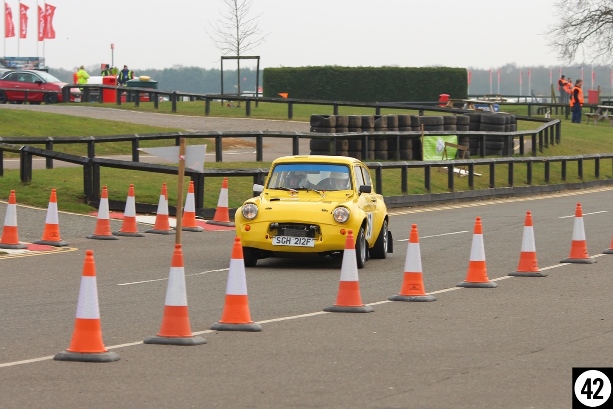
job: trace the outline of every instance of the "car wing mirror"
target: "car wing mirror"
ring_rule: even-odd
[[[263,191],[264,190],[264,186],[259,184],[254,184],[252,189],[253,191],[254,197],[257,196],[259,196]]]
[[[43,83],[43,81],[39,80],[38,80],[34,82],[37,84],[40,85],[44,84]]]
[[[371,193],[372,191],[372,187],[368,185],[360,185],[359,188],[359,192],[362,193]]]

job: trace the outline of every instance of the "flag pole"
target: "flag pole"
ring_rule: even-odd
[[[181,244],[182,219],[183,199],[183,188],[185,167],[186,145],[185,138],[181,136],[180,140],[179,151],[178,174],[177,190],[176,213],[176,233],[175,244]]]
[[[6,57],[6,0],[3,0],[3,8],[2,12],[4,17],[4,22],[3,45],[3,55],[5,59]]]

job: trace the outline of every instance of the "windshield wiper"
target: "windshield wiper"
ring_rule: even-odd
[[[272,188],[278,190],[283,190],[293,192],[297,192],[297,190],[295,189],[290,188],[282,186],[278,186],[280,187]]]

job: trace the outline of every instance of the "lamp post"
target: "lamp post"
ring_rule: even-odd
[[[115,68],[114,67],[114,43],[111,43],[111,57],[112,55],[111,61],[112,59],[111,65],[111,69]]]

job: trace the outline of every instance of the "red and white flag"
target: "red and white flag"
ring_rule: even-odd
[[[20,33],[20,38],[24,38],[23,39],[27,38],[27,25],[28,21],[27,12],[29,8],[26,4],[19,3],[20,9],[20,25],[19,29]]]
[[[39,6],[38,7],[38,41],[44,41],[45,37],[44,38],[45,28],[45,13],[43,8]]]
[[[14,37],[15,35],[15,28],[14,28],[12,12],[10,5],[5,3],[5,38]]]
[[[45,23],[44,32],[44,39],[55,39],[55,31],[53,27],[53,20],[54,14],[56,7],[47,3],[45,5],[45,14],[44,21],[45,19],[44,25]]]

